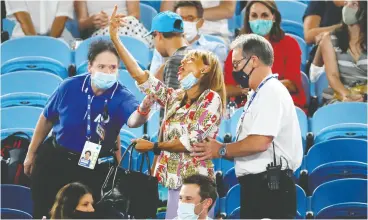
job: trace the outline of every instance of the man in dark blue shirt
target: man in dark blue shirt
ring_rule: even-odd
[[[92,189],[96,200],[99,196],[101,187],[109,168],[108,164],[97,164],[97,159],[115,154],[115,159],[120,160],[121,156],[119,132],[125,123],[130,127],[138,127],[146,122],[150,106],[145,101],[140,105],[130,91],[118,82],[117,78],[119,62],[119,57],[112,43],[102,40],[92,43],[88,55],[89,64],[88,69],[89,73],[67,79],[60,85],[50,98],[37,124],[24,164],[26,174],[31,175],[32,181],[31,187],[34,204],[34,210],[33,217],[37,219],[48,214],[59,189],[68,183],[78,181],[84,183]],[[82,152],[92,146],[97,146],[98,151],[94,152],[89,169],[78,164]],[[52,128],[53,135],[44,142]]]

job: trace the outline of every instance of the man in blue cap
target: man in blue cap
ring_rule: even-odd
[[[162,57],[168,57],[166,63],[159,68],[155,74],[156,78],[160,79],[162,81],[168,86],[175,89],[179,89],[179,83],[177,77],[178,70],[182,60],[186,52],[187,45],[183,33],[183,21],[181,17],[177,14],[169,11],[165,11],[158,14],[153,18],[151,30],[148,34],[152,34],[154,38],[154,44],[156,49]]]

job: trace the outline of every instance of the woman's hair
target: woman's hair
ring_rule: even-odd
[[[200,91],[199,95],[194,99],[196,100],[202,93],[208,89],[210,89],[216,92],[220,95],[224,110],[226,106],[226,93],[222,68],[218,59],[217,56],[210,52],[206,51],[192,50],[194,51],[191,51],[186,55],[184,59],[190,57],[192,57],[196,59],[201,59],[204,64],[204,65],[208,65],[210,68],[207,74],[206,72],[199,81],[199,87]],[[195,100],[190,100],[193,101]]]
[[[359,6],[359,10],[357,11],[356,15],[360,29],[360,37],[359,42],[362,50],[365,51],[367,50],[367,1],[358,1]],[[348,27],[343,21],[342,23],[342,27],[338,29],[334,33],[337,38],[337,42],[338,46],[342,51],[344,53],[346,53],[349,48],[350,37]]]
[[[276,5],[275,1],[271,0],[266,0],[264,1],[249,1],[245,7],[244,26],[241,32],[241,34],[248,34],[253,33],[250,27],[249,21],[250,11],[251,6],[255,3],[260,3],[264,5],[271,11],[272,15],[274,15],[275,20],[273,24],[272,28],[269,34],[269,37],[270,41],[274,42],[278,42],[285,37],[285,33],[281,28],[281,15]]]
[[[71,218],[71,216],[75,210],[81,198],[82,197],[87,194],[92,194],[90,189],[86,186],[78,182],[76,182],[68,184],[61,188],[57,194],[56,199],[54,203],[50,213],[51,215],[51,219],[66,219]]]
[[[107,40],[99,39],[101,40],[97,40],[91,43],[91,45],[90,45],[87,57],[88,57],[88,61],[92,64],[98,54],[99,55],[100,53],[107,52],[105,51],[113,53],[117,58],[119,61],[119,56],[112,42]]]

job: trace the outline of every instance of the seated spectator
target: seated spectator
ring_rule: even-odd
[[[198,174],[187,177],[184,179],[182,187],[179,194],[179,201],[177,213],[178,215],[176,219],[185,219],[189,220],[198,219],[210,219],[208,215],[210,211],[214,207],[216,203],[217,195],[216,185],[213,180],[206,176]]]
[[[221,36],[227,41],[229,41],[228,38],[233,35],[228,30],[228,20],[234,16],[235,12],[236,5],[236,1],[220,0],[212,0],[210,1],[206,0],[202,0],[201,2],[203,6],[204,10],[203,17],[205,21],[203,26],[201,29],[201,34],[207,34]],[[175,1],[171,0],[162,0],[161,7],[161,11],[172,10],[173,12],[174,8]]]
[[[94,219],[95,215],[95,210],[93,206],[94,201],[93,199],[91,190],[86,186],[78,182],[74,182],[66,185],[60,189],[57,194],[55,202],[52,208],[50,213],[51,215],[51,219]]]
[[[117,12],[125,16],[124,22],[119,29],[119,36],[130,36],[135,37],[140,39],[144,42],[151,48],[153,47],[153,41],[152,36],[145,37],[148,31],[143,24],[139,22],[140,12],[140,5],[139,1],[128,1],[124,0],[120,1],[99,1],[87,0],[85,1],[75,1],[75,10],[77,14],[79,25],[79,27],[82,32],[82,37],[87,38],[92,36],[105,35],[109,35],[109,31],[108,27],[109,17],[113,11],[115,5],[118,5],[119,11]]]
[[[315,82],[320,74],[324,72],[322,56],[321,55],[320,50],[318,50],[318,45],[324,34],[331,32],[340,27],[341,27],[341,14],[344,1],[332,0],[334,1],[311,1],[308,5],[303,18],[304,22],[304,37],[307,44],[315,44],[316,46],[311,50],[308,61],[307,69],[306,73],[309,74],[311,81]]]
[[[286,35],[280,26],[281,20],[281,16],[274,1],[250,1],[247,5],[245,11],[245,19],[242,34],[248,34],[253,33],[263,36],[270,41],[274,51],[274,61],[272,69],[272,72],[279,75],[279,79],[286,87],[290,93],[296,106],[304,109],[306,104],[306,99],[302,84],[302,80],[300,68],[301,64],[301,51],[297,41],[290,36]],[[235,101],[238,107],[245,105],[245,95],[247,94],[246,85],[238,86],[233,77],[232,50],[229,54],[225,63],[225,81],[227,93],[229,97],[236,97]]]
[[[367,86],[367,5],[367,1],[346,1],[342,13],[343,22],[341,27],[331,34],[324,36],[320,44],[323,60],[325,64],[325,68],[330,87],[324,91],[323,96],[327,105],[338,101],[347,102],[358,102],[366,100]]]
[[[220,43],[211,41],[207,41],[203,35],[199,33],[200,30],[204,22],[203,18],[203,14],[204,10],[200,1],[177,1],[174,7],[174,12],[181,16],[184,22],[184,35],[189,45],[187,49],[201,49],[206,51],[210,51],[217,55],[222,66],[224,63],[226,58],[227,52],[226,46]],[[151,65],[150,71],[155,73],[158,69],[164,62],[164,58],[155,50]]]
[[[23,0],[19,1],[5,0],[8,19],[15,21],[15,26],[12,35],[13,38],[20,37],[27,35],[44,35],[64,39],[68,43],[74,40],[74,39],[70,32],[65,27],[66,20],[73,18],[73,1],[45,1]]]

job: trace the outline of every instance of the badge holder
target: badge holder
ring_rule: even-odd
[[[87,140],[85,144],[80,158],[78,164],[80,166],[94,170],[96,163],[98,159],[99,154],[101,150],[101,146],[100,144],[96,144]]]

